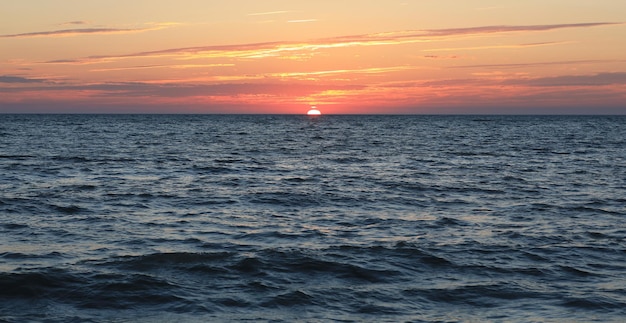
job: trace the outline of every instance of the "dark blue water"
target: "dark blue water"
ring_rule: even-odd
[[[619,322],[626,316],[626,117],[398,116],[320,116],[18,115],[0,115],[0,322],[197,322],[214,321],[467,322],[490,321],[535,322]]]

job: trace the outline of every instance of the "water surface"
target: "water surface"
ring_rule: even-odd
[[[626,317],[626,117],[440,116],[355,116],[59,115],[0,115],[0,322],[44,321],[49,322],[269,321],[416,322],[517,321],[522,322],[617,322]]]

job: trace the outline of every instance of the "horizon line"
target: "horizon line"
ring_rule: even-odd
[[[118,115],[122,116],[127,115],[173,115],[182,116],[186,115],[191,116],[302,116],[312,118],[317,118],[327,116],[626,116],[626,111],[622,113],[339,113],[331,114],[327,113],[319,115],[308,115],[305,113],[195,113],[183,112],[179,113],[171,112],[0,112],[0,115]]]

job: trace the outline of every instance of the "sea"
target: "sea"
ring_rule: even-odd
[[[1,114],[0,119],[0,322],[623,322],[626,318],[626,116],[338,115],[70,115]]]

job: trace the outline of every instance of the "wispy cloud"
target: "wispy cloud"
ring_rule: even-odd
[[[139,29],[128,29],[106,28],[86,28],[82,29],[68,29],[62,30],[48,31],[25,33],[18,34],[0,35],[0,38],[15,38],[38,37],[61,37],[81,35],[88,34],[106,34],[142,32],[150,29],[143,28]]]
[[[539,25],[526,25],[514,26],[508,25],[490,26],[486,26],[463,28],[439,29],[427,31],[433,35],[457,35],[480,34],[516,32],[539,31],[548,31],[557,29],[572,28],[581,28],[602,26],[611,25],[617,25],[623,23],[603,22],[597,22],[595,23],[585,23],[563,24]]]
[[[79,92],[88,94],[92,97],[119,97],[181,98],[201,96],[234,97],[245,95],[282,96],[304,96],[330,90],[345,91],[363,89],[363,85],[346,85],[314,84],[297,82],[253,83],[234,83],[200,84],[155,83],[133,82],[122,82],[118,83],[84,84],[64,84],[53,87],[35,86],[23,90],[34,92]],[[0,92],[14,91],[14,89],[4,89],[0,87]]]
[[[542,89],[551,91],[555,88],[568,88],[587,89],[616,85],[621,87],[626,84],[626,72],[605,73],[572,75],[565,75],[550,77],[531,77],[521,74],[507,74],[496,72],[494,73],[482,73],[476,76],[501,76],[503,77],[473,78],[459,78],[432,80],[412,81],[408,82],[400,81],[385,82],[377,85],[377,87],[388,88],[407,88],[422,89],[426,87],[441,88],[448,88],[453,87],[465,89],[493,88],[497,88],[501,90],[503,86],[511,89],[515,88],[527,90],[532,88],[537,89]]]
[[[0,35],[0,38],[19,38],[42,37],[65,37],[94,34],[119,34],[136,33],[157,30],[169,27],[176,23],[161,23],[153,26],[142,28],[87,28],[67,29],[48,31],[31,32],[27,33],[11,34]]]
[[[307,72],[301,72],[279,73],[267,74],[267,76],[276,77],[305,77],[324,76],[329,75],[352,74],[376,74],[409,70],[414,70],[418,67],[408,66],[395,66],[393,67],[372,68],[354,69],[328,70],[323,71]]]
[[[457,55],[449,55],[445,56],[437,55],[425,55],[418,58],[431,59],[439,59],[437,60],[445,59],[447,60],[452,59],[456,59],[461,58]]]
[[[564,65],[596,64],[603,63],[617,63],[626,62],[626,60],[568,60],[564,61],[558,61],[540,62],[520,63],[498,64],[489,64],[467,65],[452,66],[448,68],[481,68],[479,69],[487,68],[510,69],[518,68],[537,67],[541,66]]]
[[[539,77],[491,78],[487,79],[483,78],[467,78],[453,79],[433,80],[406,82],[391,82],[383,85],[384,87],[401,88],[411,87],[415,88],[432,87],[448,87],[453,86],[466,88],[470,84],[473,88],[497,86],[495,87],[508,86],[526,88],[543,88],[566,87],[589,88],[614,85],[626,85],[626,72],[616,72],[614,73],[604,73],[577,75],[566,75],[551,77]],[[489,73],[485,73],[487,76],[492,75]]]
[[[273,15],[289,13],[291,11],[271,11],[269,12],[265,12],[251,13],[247,15],[249,16],[258,16]]]
[[[534,78],[513,80],[506,81],[505,84],[534,86],[547,87],[579,86],[602,86],[618,84],[622,85],[626,85],[626,72],[617,72],[615,73],[601,73],[590,75],[568,75],[553,77]]]
[[[41,83],[45,82],[45,80],[29,78],[7,75],[0,75],[0,83]]]
[[[405,40],[409,42],[413,40],[436,39],[444,37],[457,36],[467,36],[502,33],[521,32],[531,32],[546,31],[570,28],[585,28],[614,25],[619,25],[624,23],[606,22],[599,22],[597,23],[557,24],[551,25],[524,25],[512,26],[508,25],[492,26],[485,26],[461,28],[444,29],[412,30],[396,31],[370,34],[346,36],[331,38],[327,40],[363,42],[367,41],[388,42],[401,42]]]
[[[76,20],[78,21],[72,21],[64,22],[57,25],[63,26],[74,25],[85,25],[89,24],[89,22],[81,20]]]
[[[478,46],[470,47],[462,47],[442,48],[426,49],[422,51],[426,52],[447,51],[473,50],[496,49],[514,49],[532,47],[549,46],[569,43],[571,42],[540,42],[536,43],[517,44],[503,45]]]
[[[240,57],[251,57],[260,53],[268,53],[281,51],[281,45],[285,46],[286,43],[278,42],[267,42],[265,43],[257,43],[226,45],[219,45],[192,47],[176,48],[153,51],[140,52],[118,55],[100,55],[92,56],[76,59],[63,59],[44,62],[46,63],[67,64],[83,64],[96,63],[106,61],[112,61],[129,58],[152,57],[173,57],[180,56],[188,58],[198,57],[202,54],[204,58],[217,57],[235,58]]]
[[[173,69],[203,68],[222,67],[231,67],[236,65],[228,62],[224,64],[189,64],[167,65],[142,65],[125,67],[109,68],[91,69],[90,72],[98,72],[121,71],[129,70],[152,69],[158,69],[162,68]]]

